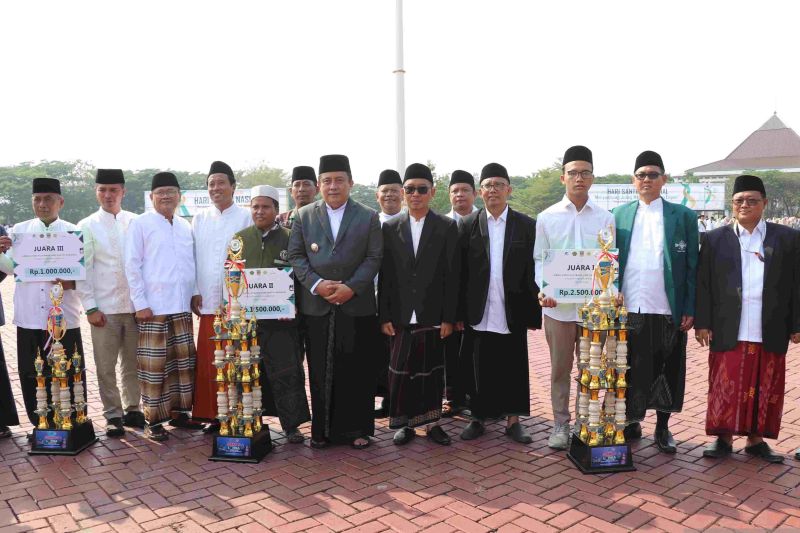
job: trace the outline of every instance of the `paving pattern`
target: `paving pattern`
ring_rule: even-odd
[[[673,417],[672,429],[680,447],[677,456],[660,455],[652,441],[654,419],[643,423],[645,438],[634,445],[637,472],[585,477],[560,453],[546,446],[552,420],[549,396],[549,358],[542,332],[529,335],[532,416],[523,422],[535,439],[528,447],[507,440],[500,424],[489,425],[483,438],[468,443],[455,438],[452,447],[440,447],[420,437],[401,449],[393,445],[385,421],[379,421],[374,446],[360,452],[344,446],[321,450],[289,444],[277,433],[275,450],[259,465],[209,462],[211,437],[171,428],[169,441],[161,445],[143,439],[140,432],[130,432],[122,439],[105,438],[77,457],[29,456],[25,435],[31,425],[16,427],[12,438],[0,441],[0,531],[145,531],[338,532],[423,531],[442,532],[600,531],[769,530],[800,530],[800,463],[791,457],[800,444],[800,348],[792,347],[788,353],[786,399],[781,438],[773,447],[788,457],[784,465],[767,465],[742,453],[743,440],[735,441],[735,455],[719,463],[702,457],[706,396],[706,356],[691,340],[684,412]],[[0,286],[9,324],[2,328],[2,338],[20,413],[24,412],[16,378],[16,347],[12,305],[13,283],[8,279]],[[104,425],[93,372],[90,341],[86,343],[90,409],[100,434]],[[467,422],[455,418],[444,427],[454,438]],[[88,325],[83,322],[84,339],[89,339]],[[270,426],[278,428],[277,420],[269,418]]]

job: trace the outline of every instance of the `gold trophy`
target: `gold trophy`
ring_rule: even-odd
[[[95,436],[92,423],[85,415],[86,403],[84,397],[85,392],[82,371],[82,358],[75,344],[73,355],[69,357],[62,343],[67,331],[67,323],[61,306],[64,296],[63,285],[59,282],[52,286],[49,295],[52,305],[48,312],[46,328],[49,335],[48,344],[51,352],[43,359],[39,351],[34,363],[37,384],[36,392],[38,423],[34,431],[29,455],[76,455],[98,440]],[[50,365],[50,405],[48,405],[47,376],[44,369]],[[48,412],[53,412],[53,428],[48,420]]]

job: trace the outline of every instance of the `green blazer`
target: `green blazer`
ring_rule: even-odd
[[[262,268],[283,267],[290,266],[287,261],[280,261],[280,252],[287,249],[290,234],[289,230],[283,227],[279,226],[272,230],[268,235],[266,241],[262,243],[262,232],[254,225],[240,231],[236,235],[242,237],[243,243],[243,257],[246,261],[245,266],[251,268]]]
[[[674,322],[679,326],[682,316],[695,316],[696,281],[699,251],[699,237],[696,213],[685,206],[669,202],[662,198],[663,205],[664,237],[664,283]],[[619,251],[619,288],[623,287],[625,268],[629,254],[634,222],[639,201],[636,200],[612,209],[616,224],[616,241]]]

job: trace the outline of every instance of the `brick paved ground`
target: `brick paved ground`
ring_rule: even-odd
[[[785,466],[768,466],[739,452],[719,463],[700,457],[707,440],[703,430],[706,395],[706,364],[703,352],[691,347],[684,412],[672,420],[680,452],[672,457],[659,454],[649,437],[634,446],[638,472],[599,477],[581,475],[561,453],[545,447],[552,419],[549,401],[549,363],[542,333],[530,335],[532,417],[524,422],[536,439],[530,447],[516,444],[503,437],[501,425],[491,425],[482,439],[468,443],[456,439],[450,448],[436,446],[421,438],[401,449],[394,446],[385,422],[378,425],[376,445],[362,452],[343,447],[317,451],[305,445],[288,445],[279,437],[275,451],[256,466],[209,462],[210,437],[175,429],[166,445],[152,443],[131,432],[119,441],[104,438],[77,458],[28,457],[25,435],[30,425],[14,428],[14,437],[0,442],[0,531],[271,531],[439,531],[597,531],[720,529],[800,529],[800,463],[788,457]],[[800,445],[800,363],[800,349],[789,351],[787,397],[781,439],[774,448],[787,455]],[[23,412],[16,382],[15,328],[5,325],[1,333],[17,397],[18,411]],[[89,397],[97,428],[103,429],[96,386],[90,373]],[[2,284],[2,296],[10,323],[13,286],[9,279]],[[464,426],[464,420],[454,420],[445,426],[453,437]],[[645,435],[652,436],[653,422],[644,423]]]

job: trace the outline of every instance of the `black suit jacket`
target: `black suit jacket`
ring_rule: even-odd
[[[414,310],[418,326],[434,326],[446,322],[455,323],[458,303],[459,278],[458,229],[456,222],[430,210],[425,218],[415,258],[408,211],[382,224],[384,251],[379,282],[379,318],[381,324],[391,322],[395,325],[408,326]]]
[[[530,328],[537,329],[542,328],[541,308],[538,302],[539,289],[534,280],[534,268],[533,249],[535,238],[535,220],[523,214],[513,211],[509,206],[506,224],[503,254],[503,280],[504,286],[506,319],[509,329],[514,332]],[[462,256],[462,268],[459,310],[465,313],[462,317],[471,325],[478,325],[483,318],[489,287],[490,265],[490,248],[486,209],[483,208],[459,220],[460,245]]]
[[[740,244],[732,224],[707,232],[700,253],[697,286],[695,328],[712,330],[711,350],[716,352],[732,350],[737,345],[742,305],[742,282]],[[764,241],[764,284],[762,300],[762,343],[765,350],[776,353],[786,353],[791,333],[800,332],[800,232],[778,224],[766,223],[766,235]]]

